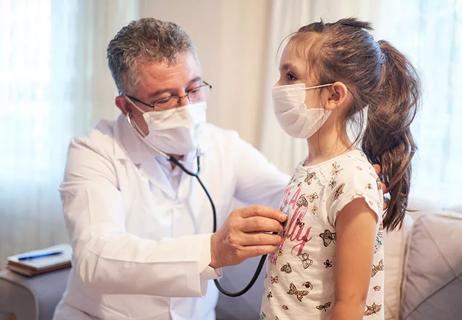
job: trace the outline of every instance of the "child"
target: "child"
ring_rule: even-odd
[[[289,216],[282,235],[283,240],[278,250],[269,259],[260,319],[348,319],[383,319],[384,274],[383,229],[390,230],[400,227],[406,210],[410,184],[411,160],[416,149],[410,129],[420,98],[419,81],[414,69],[402,54],[386,41],[375,41],[368,31],[371,24],[350,18],[331,23],[318,22],[303,27],[291,36],[282,54],[280,65],[280,78],[273,91],[275,113],[282,128],[293,137],[307,139],[309,152],[307,158],[299,164],[284,194],[280,209]],[[380,180],[370,163],[380,163],[382,170],[382,179],[389,188],[390,200],[383,216],[383,196]],[[352,123],[364,131],[359,138],[359,132],[351,138],[347,133]],[[360,137],[362,151],[354,147]]]

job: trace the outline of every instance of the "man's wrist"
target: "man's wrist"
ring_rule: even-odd
[[[209,266],[214,269],[216,269],[220,267],[220,266],[218,263],[216,256],[217,256],[216,251],[216,237],[217,237],[216,233],[215,233],[211,235],[210,240],[210,261]]]

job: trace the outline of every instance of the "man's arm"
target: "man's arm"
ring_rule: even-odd
[[[73,267],[80,279],[90,287],[94,287],[107,293],[131,294],[145,294],[163,296],[199,296],[205,294],[207,280],[211,275],[201,276],[209,264],[214,267],[235,264],[248,257],[268,252],[278,241],[278,236],[265,236],[251,235],[256,231],[278,232],[281,226],[266,216],[277,216],[273,209],[258,207],[247,209],[239,209],[234,212],[215,235],[207,234],[193,235],[158,241],[141,238],[128,232],[125,225],[126,215],[125,203],[119,188],[114,166],[108,156],[84,140],[76,140],[70,146],[64,182],[61,187],[61,194],[66,221],[70,234],[74,251]],[[281,215],[280,219],[286,218]]]
[[[119,189],[114,166],[104,153],[84,141],[76,140],[70,146],[65,178],[60,190],[63,203],[64,212],[74,251],[73,266],[76,273],[85,284],[107,293],[134,294],[146,294],[164,296],[199,296],[205,294],[207,279],[201,279],[201,273],[210,262],[210,242],[211,234],[194,235],[158,241],[142,238],[128,232],[126,228],[126,204]]]

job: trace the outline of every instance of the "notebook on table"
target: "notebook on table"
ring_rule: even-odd
[[[69,267],[71,266],[72,250],[69,244],[62,244],[43,249],[26,252],[8,257],[7,268],[12,271],[29,277]]]

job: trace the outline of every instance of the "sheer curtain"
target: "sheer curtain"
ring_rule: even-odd
[[[412,198],[426,199],[445,207],[461,206],[462,172],[459,165],[462,161],[462,127],[459,123],[462,118],[462,100],[456,96],[462,87],[462,0],[444,0],[440,1],[424,0],[401,1],[397,0],[372,2],[357,0],[341,1],[294,1],[272,0],[272,6],[269,50],[270,54],[267,60],[267,81],[264,94],[266,98],[261,144],[263,152],[284,171],[291,172],[298,161],[306,156],[305,140],[293,139],[283,133],[273,115],[270,89],[276,80],[278,62],[277,49],[282,39],[302,25],[318,20],[333,21],[343,17],[353,16],[373,23],[375,39],[387,39],[409,57],[421,76],[423,87],[423,104],[413,126],[414,133],[419,147],[414,163]]]
[[[137,3],[125,1],[35,0],[0,0],[0,41],[2,45],[0,52],[0,94],[2,101],[0,116],[0,145],[2,149],[0,160],[0,265],[6,256],[14,253],[67,241],[61,210],[59,195],[57,189],[61,181],[65,163],[67,146],[72,136],[85,133],[99,117],[114,118],[116,111],[112,101],[115,91],[105,60],[105,46],[121,25],[136,17],[138,12]]]
[[[379,37],[388,39],[407,55],[416,67],[422,80],[423,104],[414,123],[413,128],[418,147],[414,163],[413,182],[411,189],[413,198],[424,199],[437,203],[446,208],[462,207],[461,195],[462,191],[462,127],[459,123],[462,119],[462,100],[458,98],[462,85],[462,0],[448,0],[434,1],[430,0],[404,1],[393,0],[381,3],[381,12],[393,12],[393,15],[382,15],[377,22]]]

